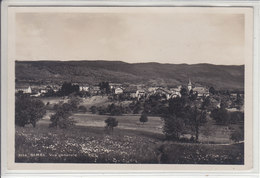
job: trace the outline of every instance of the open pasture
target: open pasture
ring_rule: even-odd
[[[76,126],[105,128],[105,120],[109,117],[115,117],[118,121],[118,125],[115,129],[129,130],[136,131],[142,131],[159,134],[163,135],[163,120],[159,117],[152,116],[148,116],[148,122],[143,124],[139,121],[140,115],[136,114],[137,115],[124,115],[120,116],[100,115],[94,114],[87,112],[88,113],[75,112],[72,116],[76,122]],[[210,118],[207,123],[201,126],[199,136],[199,142],[206,143],[231,144],[230,136],[231,131],[229,126],[216,125],[214,121]],[[39,124],[43,123],[50,124],[50,116],[55,112],[51,111],[48,111],[44,118],[37,123]],[[189,133],[183,135],[184,138],[190,138],[191,134]],[[235,125],[230,125],[233,126]]]

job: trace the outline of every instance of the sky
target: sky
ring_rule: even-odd
[[[244,15],[236,13],[231,14],[215,13],[156,13],[156,11],[144,13],[127,11],[119,13],[105,12],[58,12],[46,13],[42,12],[36,13],[17,13],[15,23],[16,27],[15,36],[15,56],[16,60],[102,60],[123,61],[131,63],[148,62],[171,63],[177,64],[182,63],[194,64],[197,63],[206,63],[232,65],[239,65],[244,64],[245,33],[244,24]]]

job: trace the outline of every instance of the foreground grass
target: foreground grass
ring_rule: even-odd
[[[116,128],[113,133],[107,133],[104,128],[96,127],[77,126],[68,130],[54,129],[50,129],[47,124],[42,124],[35,128],[28,127],[26,128],[16,127],[15,145],[16,155],[16,162],[30,162],[53,163],[155,163],[178,164],[243,164],[244,157],[243,144],[224,145],[210,144],[179,143],[175,142],[169,142],[163,141],[163,135],[144,131],[130,130]]]

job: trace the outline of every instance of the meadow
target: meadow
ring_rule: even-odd
[[[63,129],[49,128],[49,116],[53,113],[49,110],[45,117],[37,123],[36,129],[30,126],[22,127],[16,127],[15,144],[16,156],[16,162],[69,163],[143,163],[156,164],[160,163],[164,164],[243,164],[244,156],[243,158],[244,143],[235,144],[230,142],[229,137],[230,131],[224,126],[215,125],[210,121],[208,126],[202,127],[199,139],[201,143],[191,143],[166,141],[162,132],[163,123],[160,117],[148,117],[148,122],[143,124],[139,121],[140,115],[132,115],[114,116],[120,122],[113,132],[106,131],[104,120],[109,116],[105,115],[99,115],[88,113],[75,113],[71,116],[77,121],[74,127],[67,129]],[[212,134],[217,132],[219,134]]]

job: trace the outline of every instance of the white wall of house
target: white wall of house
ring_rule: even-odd
[[[123,93],[123,89],[121,88],[116,88],[115,90],[115,94],[119,94]]]

